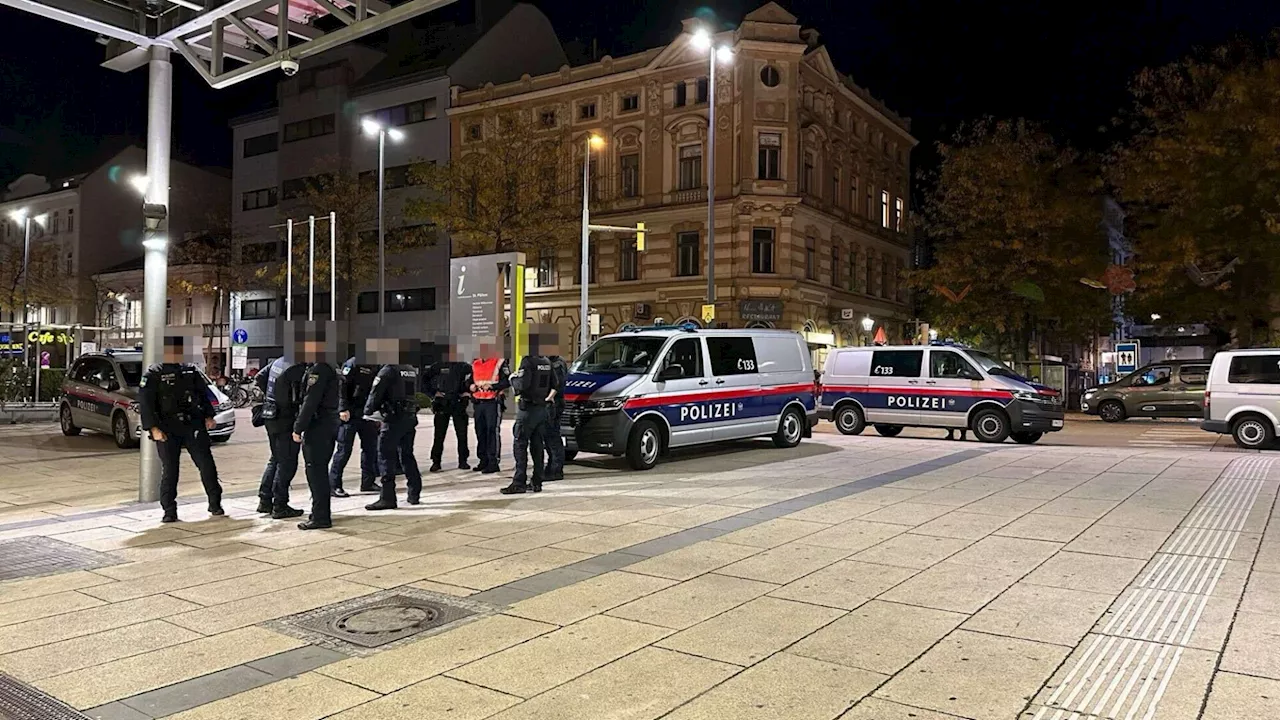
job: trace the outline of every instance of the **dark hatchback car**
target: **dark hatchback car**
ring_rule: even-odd
[[[1170,360],[1149,364],[1115,382],[1087,390],[1081,402],[1081,411],[1096,415],[1106,422],[1119,422],[1131,417],[1162,418],[1197,418],[1203,415],[1204,393],[1211,363],[1207,360]]]

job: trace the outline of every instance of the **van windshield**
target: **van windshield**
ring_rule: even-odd
[[[642,374],[649,371],[666,340],[661,337],[607,337],[596,342],[572,364],[571,371],[588,373],[597,372],[611,372],[623,374]]]
[[[1000,361],[990,355],[980,351],[968,350],[968,354],[981,370],[990,375],[997,376],[1002,376],[1026,382],[1027,378],[1022,377]]]

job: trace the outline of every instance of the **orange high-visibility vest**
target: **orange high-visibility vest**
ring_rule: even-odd
[[[491,358],[487,359],[478,359],[472,362],[473,380],[478,387],[481,382],[497,383],[500,378],[500,371],[502,362],[502,358]],[[491,400],[496,398],[498,393],[493,390],[478,389],[473,394],[474,400]]]

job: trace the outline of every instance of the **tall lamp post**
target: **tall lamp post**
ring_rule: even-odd
[[[26,208],[20,208],[11,212],[10,217],[24,228],[24,239],[22,273],[22,342],[25,343],[28,333],[29,294],[29,267],[31,238],[33,225],[38,223],[42,228],[46,225],[47,213],[36,216],[30,215]],[[38,389],[39,357],[35,361],[35,372],[37,373],[35,402],[39,402]]]
[[[379,279],[378,302],[379,326],[385,326],[385,238],[384,215],[385,176],[385,145],[388,138],[397,143],[405,137],[403,131],[393,127],[387,127],[371,118],[366,118],[362,123],[363,132],[370,137],[376,136],[378,140],[378,230],[379,256]]]
[[[589,247],[590,225],[589,207],[590,185],[590,163],[592,150],[603,148],[605,140],[600,136],[592,134],[587,137],[583,162],[583,181],[580,278],[580,353],[584,353],[590,344],[588,293],[589,276]]]
[[[695,32],[692,38],[692,43],[697,50],[708,51],[709,69],[708,92],[709,116],[707,150],[707,294],[706,303],[712,305],[716,303],[716,295],[714,273],[715,249],[715,157],[716,103],[715,98],[717,62],[730,63],[733,58],[733,50],[726,45],[712,49],[713,39],[710,33],[704,28]]]

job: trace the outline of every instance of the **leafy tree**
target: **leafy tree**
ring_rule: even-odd
[[[934,243],[934,265],[910,274],[907,281],[924,295],[932,318],[943,334],[1024,352],[1033,333],[1052,341],[1077,342],[1094,335],[1108,317],[1107,294],[1079,283],[1080,278],[1100,276],[1107,263],[1107,242],[1098,225],[1101,217],[1095,168],[1091,161],[1024,120],[1000,121],[985,119],[962,128],[951,142],[938,144],[941,162],[922,207],[921,228]]]
[[[1131,134],[1108,158],[1107,174],[1126,210],[1126,231],[1135,251],[1136,293],[1130,308],[1140,314],[1157,312],[1168,322],[1208,321],[1231,332],[1242,344],[1274,343],[1280,315],[1276,281],[1280,276],[1280,92],[1280,57],[1233,46],[1139,74],[1132,87],[1134,104],[1122,121]]]
[[[447,165],[420,165],[412,173],[431,192],[405,206],[407,215],[424,218],[451,233],[455,256],[520,251],[535,252],[543,248],[556,248],[576,237],[580,231],[582,159],[575,153],[568,129],[548,129],[528,110],[485,118],[479,138],[470,137],[470,128],[465,129],[460,149]]]
[[[211,322],[215,327],[227,322],[231,294],[253,288],[257,284],[255,268],[240,263],[236,257],[234,243],[227,223],[220,221],[210,222],[211,232],[185,240],[170,249],[169,293],[170,297],[193,296],[209,296],[214,298],[213,312]],[[212,363],[215,332],[208,332],[206,339],[205,358],[206,368]]]
[[[0,239],[0,310],[17,322],[21,322],[24,295],[30,305],[51,305],[64,303],[72,290],[72,279],[59,262],[61,253],[59,244],[49,240],[38,231],[41,226],[38,222],[33,227],[33,234],[25,264],[26,277],[24,279],[24,250],[26,246],[25,231],[19,224],[18,231]]]
[[[318,292],[328,289],[331,270],[329,212],[335,212],[337,219],[336,252],[337,258],[336,275],[339,285],[339,307],[350,313],[353,290],[377,280],[379,269],[377,228],[378,212],[376,174],[357,174],[349,170],[331,171],[337,163],[326,159],[317,164],[318,173],[307,182],[304,191],[290,211],[292,218],[313,213],[317,216],[314,273]],[[404,225],[388,197],[384,207],[385,246],[388,275],[403,272],[404,268],[394,262],[393,254],[435,244],[437,229],[429,224]],[[296,292],[307,288],[310,271],[309,229],[305,220],[293,225],[293,286]],[[286,286],[287,266],[283,261],[258,268],[256,275],[259,280],[281,288]],[[279,239],[286,240],[286,230],[281,227]],[[392,182],[389,176],[387,185],[404,184]]]

